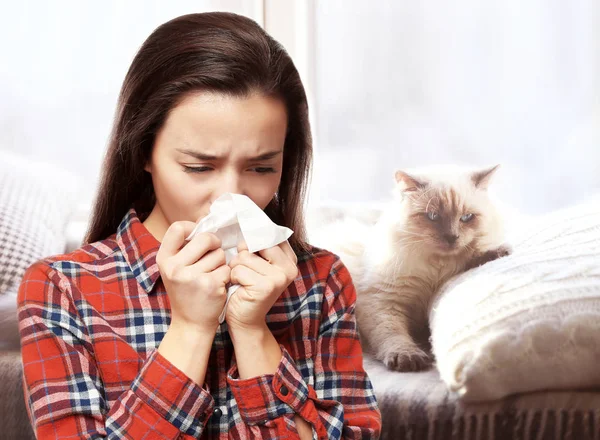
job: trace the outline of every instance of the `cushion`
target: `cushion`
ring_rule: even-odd
[[[600,231],[600,203],[594,201],[537,218],[513,245],[513,254],[457,276],[448,282],[434,299],[430,312],[430,320],[432,347],[441,377],[450,389],[467,401],[492,400],[515,393],[549,389],[580,389],[600,386]]]
[[[15,154],[2,151],[0,155],[0,295],[19,283],[27,267],[39,259],[50,255],[62,253],[65,247],[65,231],[68,220],[77,204],[77,193],[78,183],[75,177],[56,166],[35,161]]]
[[[19,348],[16,317],[16,296],[20,282],[27,268],[39,259],[64,252],[66,241],[65,232],[68,220],[77,205],[79,184],[76,177],[53,165],[36,161],[5,151],[0,151],[0,351]]]

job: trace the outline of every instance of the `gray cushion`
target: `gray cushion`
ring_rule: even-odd
[[[63,253],[66,245],[65,231],[67,223],[77,203],[79,183],[75,177],[56,166],[39,162],[0,150],[0,350],[19,349],[16,313],[16,298],[20,282],[27,268],[36,261],[48,256]]]
[[[79,185],[75,177],[63,171],[58,167],[29,159],[0,150],[0,397],[0,439],[34,439],[27,413],[22,388],[22,368],[19,350],[16,310],[16,298],[20,282],[27,268],[36,261],[47,256],[62,253],[65,247],[65,231],[68,220],[76,205]]]
[[[65,231],[68,220],[76,206],[79,186],[77,178],[56,166],[39,162],[0,150],[0,295],[18,285],[26,269],[37,260],[47,256],[62,253],[65,247]]]

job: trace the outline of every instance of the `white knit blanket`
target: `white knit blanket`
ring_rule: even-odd
[[[434,301],[430,314],[433,349],[441,377],[450,389],[466,400],[491,400],[515,393],[548,389],[574,389],[600,386],[600,203],[589,203],[539,218],[513,243],[514,251],[510,256],[490,263],[459,276],[447,283]]]

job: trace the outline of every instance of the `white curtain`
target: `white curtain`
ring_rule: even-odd
[[[434,163],[504,164],[495,186],[500,196],[525,211],[535,213],[557,208],[600,190],[600,5],[597,0],[507,0],[466,0],[459,2],[396,0],[286,0],[286,4],[262,0],[179,0],[171,2],[142,0],[87,2],[68,0],[56,2],[27,0],[0,3],[0,147],[61,165],[84,178],[84,192],[92,196],[112,122],[119,88],[136,50],[155,27],[169,19],[185,13],[212,10],[227,10],[244,14],[262,23],[267,16],[267,29],[287,44],[310,90],[316,150],[316,165],[311,192],[313,201],[333,200],[347,202],[375,201],[388,198],[394,169]]]
[[[316,123],[317,165],[312,192],[313,199],[351,202],[387,199],[393,185],[393,170],[438,163],[457,163],[479,165],[503,164],[494,188],[501,198],[527,213],[545,212],[580,200],[600,191],[600,3],[596,0],[467,0],[460,2],[397,0],[381,1],[330,0],[316,2]]]
[[[173,1],[151,0],[116,0],[89,2],[75,0],[52,2],[29,0],[5,1],[0,4],[0,115],[0,150],[11,150],[36,159],[57,164],[83,178],[82,197],[92,199],[111,127],[119,90],[128,68],[138,48],[154,29],[167,20],[186,13],[221,10],[239,13],[251,17],[261,24],[263,17],[263,0],[181,0]]]

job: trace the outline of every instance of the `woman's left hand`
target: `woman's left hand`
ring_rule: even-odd
[[[235,292],[231,298],[227,307],[226,318],[229,329],[239,329],[250,330],[264,328],[266,315],[281,294],[298,275],[297,258],[289,243],[285,241],[277,246],[260,251],[257,255],[249,252],[243,243],[238,248],[238,254],[228,263],[231,269],[230,282],[241,286]]]

